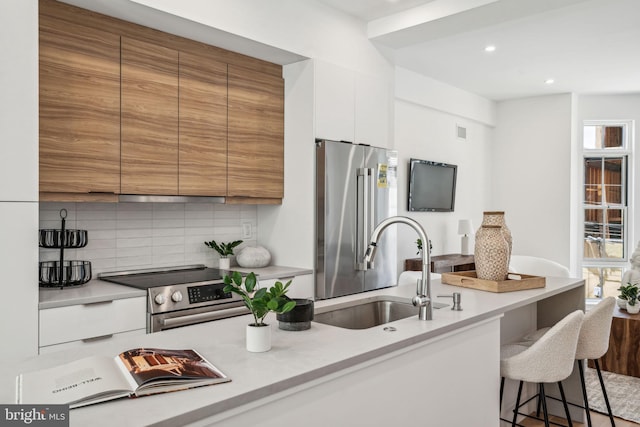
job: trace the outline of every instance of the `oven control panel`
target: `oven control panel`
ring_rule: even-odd
[[[189,303],[192,304],[232,298],[232,292],[223,292],[224,284],[210,284],[208,285],[203,285],[199,286],[187,287],[188,293]]]

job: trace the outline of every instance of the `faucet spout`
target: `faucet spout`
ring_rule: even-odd
[[[431,284],[430,267],[430,257],[429,240],[425,231],[421,225],[411,218],[399,216],[394,216],[381,221],[372,232],[369,245],[363,260],[367,263],[371,262],[375,256],[378,241],[382,233],[389,225],[400,223],[405,224],[413,228],[419,236],[423,243],[422,258],[422,278],[417,282],[416,295],[412,300],[413,305],[419,307],[419,320],[432,320]]]

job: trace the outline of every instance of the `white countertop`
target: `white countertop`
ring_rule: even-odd
[[[100,426],[181,425],[234,408],[323,377],[417,343],[429,340],[500,315],[506,312],[582,286],[584,282],[580,279],[548,278],[546,288],[498,294],[445,285],[436,279],[432,285],[432,296],[461,292],[463,311],[453,311],[447,308],[435,310],[432,321],[419,321],[417,316],[393,322],[396,332],[388,332],[381,326],[363,330],[351,330],[313,323],[310,330],[295,332],[279,330],[274,316],[270,318],[273,335],[271,351],[264,353],[250,353],[245,350],[244,330],[250,316],[237,317],[136,337],[125,337],[105,344],[44,355],[26,360],[15,366],[0,366],[0,402],[12,403],[15,398],[13,385],[16,374],[52,366],[91,355],[99,354],[114,356],[125,350],[138,347],[193,348],[197,350],[233,380],[229,383],[134,399],[123,399],[71,410],[71,426]],[[329,300],[316,301],[317,310],[348,301],[382,295],[410,298],[414,295],[415,286],[406,285]],[[434,297],[435,301],[448,302],[446,298]]]
[[[39,288],[39,310],[74,305],[85,304],[135,297],[146,296],[146,290],[139,289],[107,282],[97,279],[93,279],[82,286],[74,287],[67,287],[63,289],[55,288]]]
[[[139,289],[107,282],[97,279],[93,279],[82,286],[72,287],[67,287],[63,289],[57,288],[39,288],[39,309],[46,309],[73,305],[94,303],[112,300],[137,297],[142,296],[146,296],[146,290]],[[312,270],[301,268],[281,266],[269,266],[262,268],[243,268],[235,266],[231,269],[248,273],[253,271],[262,279],[273,279],[278,278],[282,279],[305,274],[312,274]]]

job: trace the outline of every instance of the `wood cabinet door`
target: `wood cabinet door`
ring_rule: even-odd
[[[280,77],[250,70],[229,64],[228,72],[228,196],[281,199],[284,194],[284,80]]]
[[[122,36],[121,46],[121,194],[147,194],[176,195],[178,191],[178,51]]]
[[[40,192],[77,193],[102,192],[119,194],[120,186],[120,36],[66,22],[59,21],[51,17],[41,16],[39,43],[39,170]]]
[[[227,192],[227,64],[210,59],[183,52],[179,52],[179,195],[225,196]]]

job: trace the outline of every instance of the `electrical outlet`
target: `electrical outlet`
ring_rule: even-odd
[[[252,236],[252,226],[250,222],[246,222],[242,223],[242,237],[245,238],[251,238]]]

